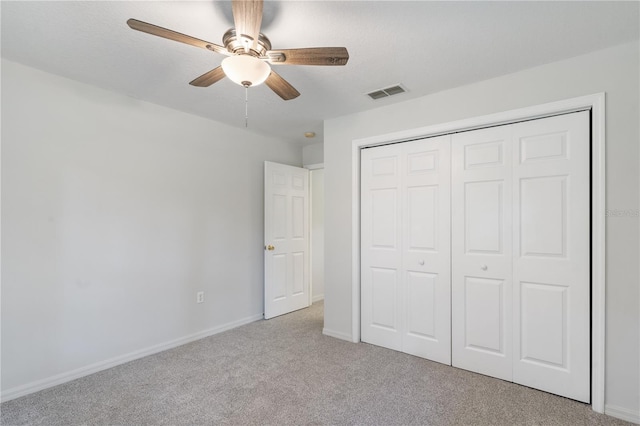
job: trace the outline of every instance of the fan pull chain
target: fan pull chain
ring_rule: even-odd
[[[245,128],[248,128],[248,87],[245,87]]]

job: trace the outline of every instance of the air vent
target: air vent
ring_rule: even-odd
[[[406,92],[406,89],[400,85],[396,85],[389,87],[373,91],[367,94],[371,99],[375,100],[395,95]]]

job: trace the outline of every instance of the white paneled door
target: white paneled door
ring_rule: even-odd
[[[511,157],[511,126],[503,126],[452,135],[452,325],[453,365],[506,380],[512,380],[512,233],[511,212],[512,194]]]
[[[269,162],[265,162],[265,281],[265,318],[267,319],[310,306],[309,282],[309,179],[308,170],[291,166]]]
[[[514,349],[513,380],[518,383],[586,402],[590,400],[590,226],[589,159],[589,112],[581,112],[513,125],[513,220],[514,224],[513,247],[514,254],[513,273],[513,327]]]
[[[586,402],[590,401],[590,307],[589,160],[590,144],[588,111],[457,134],[452,137],[452,355],[453,365]]]
[[[363,341],[449,364],[451,360],[450,341],[450,251],[449,240],[450,206],[449,135],[399,144],[390,145],[363,150],[361,160],[361,283],[362,337]]]

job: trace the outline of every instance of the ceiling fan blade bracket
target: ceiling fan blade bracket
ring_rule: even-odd
[[[286,57],[285,54],[277,52],[268,52],[266,58],[269,62],[274,63],[281,63],[286,61]]]

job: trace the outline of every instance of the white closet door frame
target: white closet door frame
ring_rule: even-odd
[[[591,237],[592,241],[591,254],[592,261],[591,266],[592,291],[591,308],[591,349],[592,357],[591,380],[591,404],[594,411],[604,414],[605,358],[605,210],[605,93],[590,95],[478,117],[366,138],[353,140],[351,156],[352,164],[352,320],[351,341],[360,342],[360,150],[365,147],[405,141],[451,133],[505,124],[583,110],[591,110]]]

